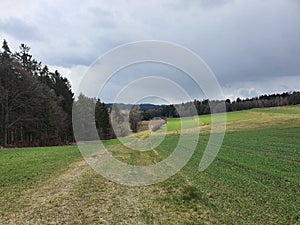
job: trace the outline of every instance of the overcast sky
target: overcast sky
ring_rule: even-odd
[[[94,61],[109,50],[122,44],[135,41],[148,40],[160,40],[173,42],[186,47],[198,54],[208,65],[217,77],[226,98],[251,97],[266,93],[272,93],[296,90],[300,90],[300,0],[199,0],[103,1],[63,1],[49,0],[43,1],[1,0],[0,29],[0,39],[7,39],[12,50],[17,50],[20,43],[25,43],[29,45],[35,58],[41,61],[52,69],[58,69],[62,75],[68,77],[75,91],[83,75]],[[133,73],[149,73],[149,75],[174,74],[174,80],[188,90],[192,98],[203,98],[202,93],[181,72],[171,68],[147,64],[141,70],[141,65],[123,72],[122,79],[117,79],[118,75],[108,84],[102,97],[104,101],[109,102],[113,100],[113,96],[125,85],[136,77]],[[140,86],[136,91],[137,95],[139,91]]]

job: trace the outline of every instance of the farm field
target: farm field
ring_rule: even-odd
[[[0,224],[300,224],[300,105],[295,106],[257,109],[227,113],[227,131],[221,148],[214,162],[203,172],[198,171],[199,163],[209,137],[210,123],[210,115],[199,116],[201,127],[199,142],[193,156],[186,166],[177,174],[165,181],[154,185],[138,187],[128,187],[109,181],[97,173],[87,165],[76,146],[49,147],[0,150]],[[125,147],[117,140],[106,141],[105,145],[116,159],[135,165],[150,165],[167,157],[177,144],[180,133],[180,119],[171,118],[165,126],[167,135],[162,143],[155,150],[144,152],[133,151]],[[194,128],[193,118],[185,118],[190,128]]]

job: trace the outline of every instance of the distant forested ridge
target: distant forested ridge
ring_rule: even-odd
[[[247,109],[291,105],[300,104],[300,92],[288,92],[280,94],[264,95],[248,99],[242,99],[238,98],[232,102],[228,99],[226,101],[214,100],[196,100],[187,103],[166,105],[142,104],[138,105],[128,104],[104,104],[99,99],[86,97],[82,93],[75,101],[71,86],[67,78],[63,77],[58,71],[49,71],[48,67],[35,59],[30,53],[30,49],[26,44],[21,44],[18,52],[11,52],[8,43],[4,39],[0,56],[0,147],[13,147],[59,145],[74,142],[74,137],[72,123],[72,110],[73,106],[76,113],[73,117],[80,122],[76,124],[81,132],[77,135],[79,140],[111,139],[117,136],[126,136],[130,131],[137,132],[138,124],[141,120],[148,120],[158,117],[169,117],[190,116],[195,113],[191,111],[191,106],[195,108],[198,115],[211,114],[210,106],[216,106],[221,103],[225,104],[227,112]],[[90,136],[89,128],[96,125],[97,133],[95,137]],[[94,118],[95,121],[90,121],[89,118]],[[178,109],[181,112],[179,116]]]

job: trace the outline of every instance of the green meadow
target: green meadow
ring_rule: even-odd
[[[170,178],[158,184],[138,187],[129,187],[112,182],[103,177],[88,166],[76,146],[44,147],[40,148],[6,149],[0,151],[0,224],[300,224],[300,105],[294,106],[257,109],[227,113],[227,129],[222,146],[214,162],[203,173],[197,170],[209,137],[211,115],[199,116],[200,127],[200,136],[194,155],[184,168]],[[115,158],[133,165],[150,165],[165,159],[176,147],[181,131],[181,119],[170,118],[165,126],[155,134],[162,135],[164,131],[166,135],[162,143],[153,150],[145,152],[134,151],[125,146],[118,140],[104,141],[105,145]],[[194,118],[183,118],[188,128],[196,128]],[[145,138],[142,134],[136,136]]]

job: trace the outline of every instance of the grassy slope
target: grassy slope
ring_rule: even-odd
[[[263,128],[281,124],[282,126],[289,127],[293,125],[289,123],[295,119],[297,121],[300,114],[300,108],[299,104],[294,106],[279,107],[267,108],[257,108],[249,110],[231,112],[227,114],[227,124],[230,131],[238,129],[243,130],[255,129],[259,128]],[[181,118],[169,118],[168,123],[166,129],[168,131],[179,131],[181,128]],[[205,127],[211,124],[211,115],[203,115],[198,117],[201,125]],[[185,121],[187,128],[195,128],[195,123],[192,118],[187,117],[182,119]],[[218,120],[219,115],[216,113],[216,120]]]
[[[238,112],[228,113],[228,129],[221,149],[215,161],[208,169],[201,173],[197,171],[200,160],[208,139],[207,131],[209,130],[210,116],[199,116],[201,124],[205,125],[200,140],[193,158],[179,173],[162,183],[150,186],[130,188],[110,182],[99,175],[91,169],[83,162],[80,154],[76,147],[72,146],[68,147],[36,148],[0,151],[0,224],[48,223],[61,224],[138,224],[272,224],[299,224],[300,198],[300,144],[299,140],[300,126],[300,106],[263,109],[256,109]],[[105,143],[116,158],[132,164],[147,165],[163,159],[170,153],[177,142],[179,134],[169,134],[160,146],[153,151],[142,153],[130,150],[121,145],[116,139]],[[180,129],[179,119],[169,119],[167,127],[167,131],[175,131]],[[192,119],[190,125],[191,129],[193,125]]]
[[[30,194],[34,192],[44,185],[49,181],[63,173],[68,169],[70,164],[77,161],[82,160],[81,154],[80,153],[75,146],[63,147],[52,147],[36,148],[14,149],[0,151],[0,207],[0,216],[4,216],[6,214],[23,207],[24,202],[19,202],[19,199],[25,195],[29,198]]]

